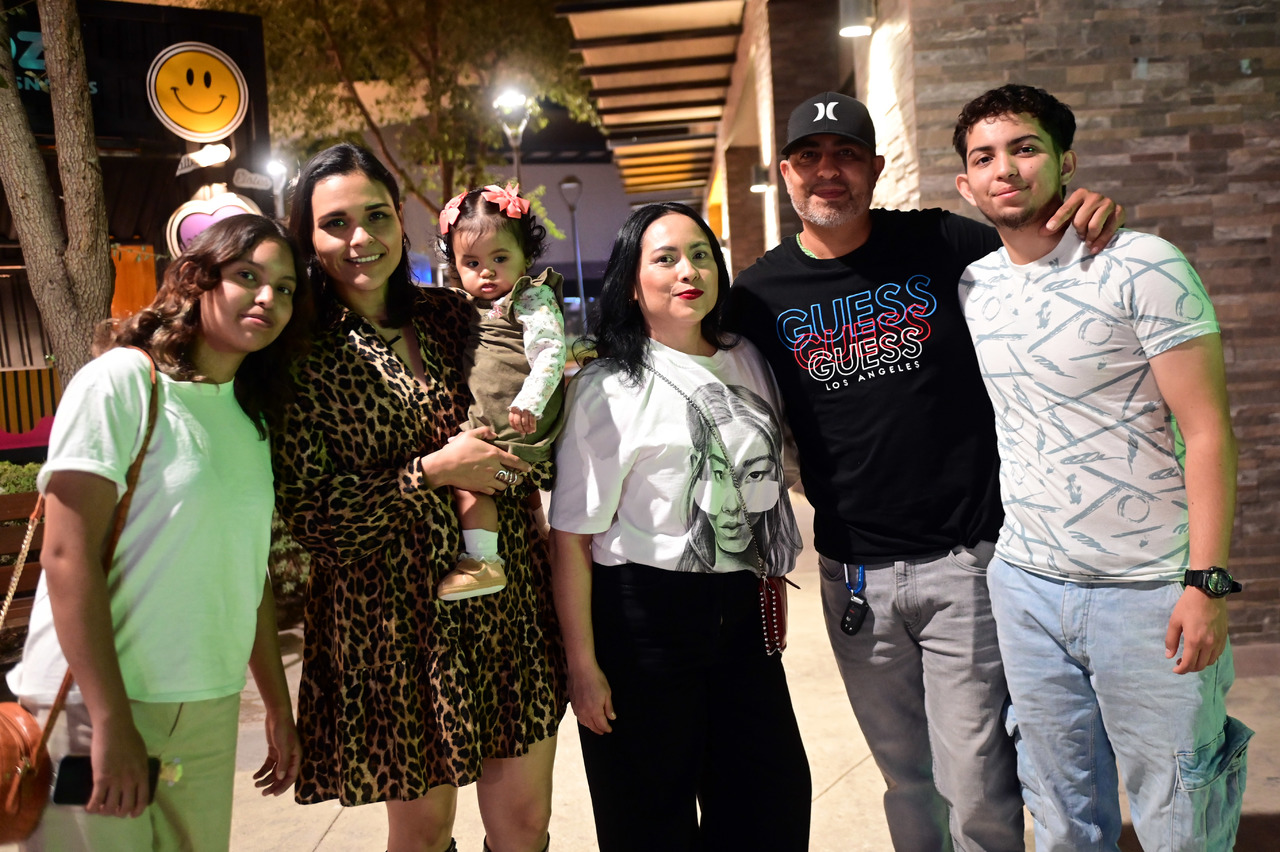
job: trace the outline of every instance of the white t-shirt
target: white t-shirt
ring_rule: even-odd
[[[785,485],[781,406],[771,372],[753,345],[746,342],[708,357],[687,355],[650,340],[649,354],[654,370],[677,385],[693,402],[647,368],[638,387],[627,384],[624,374],[604,360],[591,363],[572,380],[567,397],[565,427],[556,448],[557,479],[551,500],[550,525],[564,532],[592,535],[593,561],[606,566],[633,562],[669,570],[712,572],[758,571],[752,535],[759,544],[769,575],[782,575],[792,570],[801,543]],[[706,423],[713,420],[725,450]]]
[[[147,702],[195,701],[237,693],[243,688],[266,574],[274,496],[269,447],[234,398],[233,385],[178,382],[158,373],[160,411],[108,580],[116,648],[129,698]],[[149,367],[140,352],[122,348],[109,351],[80,370],[66,388],[53,425],[47,461],[37,483],[43,492],[52,474],[59,471],[89,472],[113,481],[122,497],[127,469],[141,447],[150,392]],[[22,662],[9,674],[9,686],[18,696],[51,703],[67,667],[53,627],[45,577],[40,578]]]
[[[1041,575],[1078,581],[1151,581],[1180,579],[1188,566],[1187,499],[1169,411],[1151,372],[1149,359],[1195,337],[1219,332],[1213,308],[1198,276],[1177,248],[1156,236],[1121,230],[1103,253],[1093,257],[1070,228],[1052,253],[1028,265],[1013,264],[1004,248],[969,266],[960,283],[960,294],[982,373],[996,413],[1005,521],[996,552],[1005,561]]]

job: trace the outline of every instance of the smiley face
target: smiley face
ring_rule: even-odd
[[[236,63],[225,53],[209,45],[197,42],[183,42],[169,46],[153,60],[148,75],[148,95],[153,111],[165,126],[181,138],[195,142],[212,142],[229,136],[242,122],[247,110],[248,94],[246,82]]]

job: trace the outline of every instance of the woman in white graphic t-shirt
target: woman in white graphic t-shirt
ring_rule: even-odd
[[[719,320],[729,277],[719,246],[701,217],[684,205],[666,203],[641,207],[623,224],[609,261],[591,343],[595,356],[575,377],[567,395],[565,428],[557,445],[557,482],[552,496],[553,588],[566,650],[571,701],[577,720],[601,852],[768,849],[772,852],[803,852],[808,846],[811,781],[779,655],[769,653],[761,609],[762,574],[778,577],[792,570],[800,543],[782,477],[782,410],[771,372],[755,348],[721,333]]]

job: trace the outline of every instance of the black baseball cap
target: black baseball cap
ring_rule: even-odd
[[[814,96],[803,102],[792,111],[787,125],[787,142],[780,152],[782,157],[787,157],[795,145],[807,137],[818,134],[831,134],[847,138],[865,146],[874,154],[876,150],[874,125],[867,109],[860,101],[847,95],[828,91]]]

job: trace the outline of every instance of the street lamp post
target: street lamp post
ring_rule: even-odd
[[[277,219],[283,220],[285,214],[284,199],[284,190],[287,174],[287,167],[280,160],[272,160],[267,165],[267,170],[271,177],[275,209],[275,215]]]
[[[521,184],[521,159],[520,150],[522,135],[528,123],[528,98],[522,93],[513,89],[507,89],[494,100],[493,105],[498,114],[507,139],[512,149],[516,184]]]
[[[566,176],[559,182],[559,189],[562,196],[569,209],[571,218],[571,228],[573,240],[581,317],[582,331],[584,336],[589,333],[587,314],[587,303],[585,295],[585,284],[583,274],[582,261],[576,217],[576,208],[582,192],[583,184],[576,176]]]

